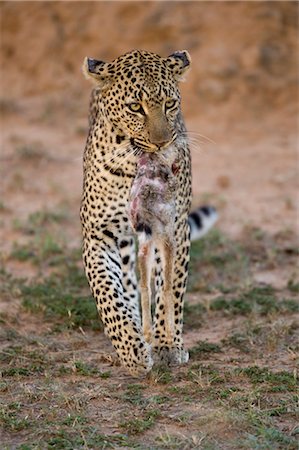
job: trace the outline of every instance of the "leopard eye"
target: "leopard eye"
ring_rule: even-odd
[[[139,113],[144,114],[144,111],[141,105],[142,104],[136,103],[131,103],[129,104],[128,105],[129,109],[133,112],[135,113]]]
[[[171,109],[175,107],[176,105],[176,101],[174,99],[170,99],[166,101],[165,104],[165,108],[167,109]]]

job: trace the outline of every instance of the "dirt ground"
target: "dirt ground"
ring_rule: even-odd
[[[1,368],[0,439],[3,448],[35,449],[39,448],[242,449],[296,449],[295,409],[296,359],[298,348],[296,341],[299,278],[298,265],[298,12],[295,2],[1,2],[1,151],[0,162],[1,196],[0,209],[1,239],[0,358]],[[103,333],[90,297],[80,258],[81,234],[78,214],[82,185],[82,156],[87,130],[87,115],[90,87],[79,71],[85,55],[108,60],[137,47],[167,55],[177,49],[188,48],[193,60],[193,69],[182,89],[184,113],[191,138],[194,206],[204,203],[211,203],[219,209],[219,222],[209,236],[193,246],[185,319],[185,341],[192,354],[188,366],[170,370],[155,369],[146,379],[133,379],[118,366],[111,346]]]

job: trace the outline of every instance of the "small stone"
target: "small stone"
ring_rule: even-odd
[[[231,182],[230,178],[226,175],[221,175],[217,178],[216,182],[218,187],[225,189],[229,188],[231,184]]]

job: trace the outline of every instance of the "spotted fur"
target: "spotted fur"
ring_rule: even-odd
[[[184,349],[182,333],[183,321],[183,302],[187,279],[190,241],[190,227],[188,218],[191,202],[191,167],[190,154],[180,107],[181,100],[178,84],[190,66],[190,57],[186,51],[177,52],[165,58],[149,52],[134,50],[109,63],[86,58],[83,69],[85,75],[95,83],[90,106],[90,127],[84,154],[84,180],[81,216],[83,235],[83,256],[86,274],[106,331],[123,365],[134,375],[150,371],[154,360],[166,362],[182,363],[188,359],[188,354]],[[161,257],[159,250],[155,248],[155,307],[152,344],[146,342],[143,335],[139,309],[139,302],[135,266],[135,244],[128,216],[128,205],[131,186],[136,172],[136,161],[142,152],[165,152],[171,146],[175,146],[179,159],[179,172],[177,176],[175,230],[176,249],[175,254],[172,292],[174,305],[174,342],[170,347],[166,337],[166,312],[161,293],[165,282],[161,267]]]

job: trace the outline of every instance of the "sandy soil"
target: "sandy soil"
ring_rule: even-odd
[[[6,213],[4,233],[8,236],[10,222],[42,207],[51,208],[64,201],[71,202],[75,219],[81,195],[81,157],[84,146],[88,98],[90,87],[80,74],[81,61],[86,54],[108,59],[137,46],[165,54],[177,48],[188,47],[193,59],[193,69],[187,82],[182,85],[184,109],[188,128],[192,133],[193,177],[194,205],[206,199],[216,204],[220,211],[219,227],[229,233],[238,234],[244,225],[260,226],[272,232],[282,228],[295,228],[297,212],[297,148],[298,144],[297,109],[298,92],[296,82],[297,71],[296,6],[293,2],[259,3],[240,2],[208,3],[185,2],[139,3],[73,3],[70,9],[67,4],[50,2],[41,5],[27,2],[26,7],[2,1],[2,40],[1,51],[2,71],[1,180],[2,198],[10,213]],[[102,17],[106,17],[102,27],[98,25]],[[33,158],[26,159],[26,149]],[[137,20],[131,21],[132,11]],[[109,29],[109,42],[105,38]],[[10,239],[5,238],[5,247]]]

